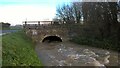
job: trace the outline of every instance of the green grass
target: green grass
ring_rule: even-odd
[[[37,56],[37,55],[34,50],[34,44],[33,44],[31,39],[27,37],[23,31],[18,31],[20,32],[13,33],[6,35],[5,34],[2,38],[2,61],[3,59],[2,64],[4,66],[42,66],[41,62],[40,61]]]

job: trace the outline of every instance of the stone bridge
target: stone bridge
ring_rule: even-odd
[[[40,24],[41,21],[38,21],[37,20],[37,24],[27,24],[32,22],[31,21],[24,21],[26,22],[22,22],[24,23],[23,26],[25,30],[27,35],[32,38],[34,42],[43,42],[48,41],[46,42],[56,41],[60,41],[61,42],[69,40],[69,37],[67,28],[65,28],[59,24],[60,25],[55,25],[51,23],[54,21],[42,21],[43,22],[49,22],[49,24]]]

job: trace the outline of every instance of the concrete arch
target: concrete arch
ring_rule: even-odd
[[[55,41],[62,42],[63,41],[61,37],[57,35],[46,35],[42,40],[42,42],[51,42]]]

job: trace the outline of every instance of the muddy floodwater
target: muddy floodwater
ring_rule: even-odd
[[[105,50],[97,48],[81,45],[76,44],[69,42],[62,42],[58,43],[54,42],[55,43],[38,43],[35,47],[35,51],[36,51],[38,56],[40,60],[41,62],[42,60],[43,65],[48,66],[101,66],[105,67],[106,66],[118,66],[118,61],[119,63],[118,57],[118,53],[116,52]]]

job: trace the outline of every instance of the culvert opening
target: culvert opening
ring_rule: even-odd
[[[51,43],[52,42],[62,42],[62,39],[60,37],[56,36],[49,36],[45,37],[42,41],[43,42]]]

